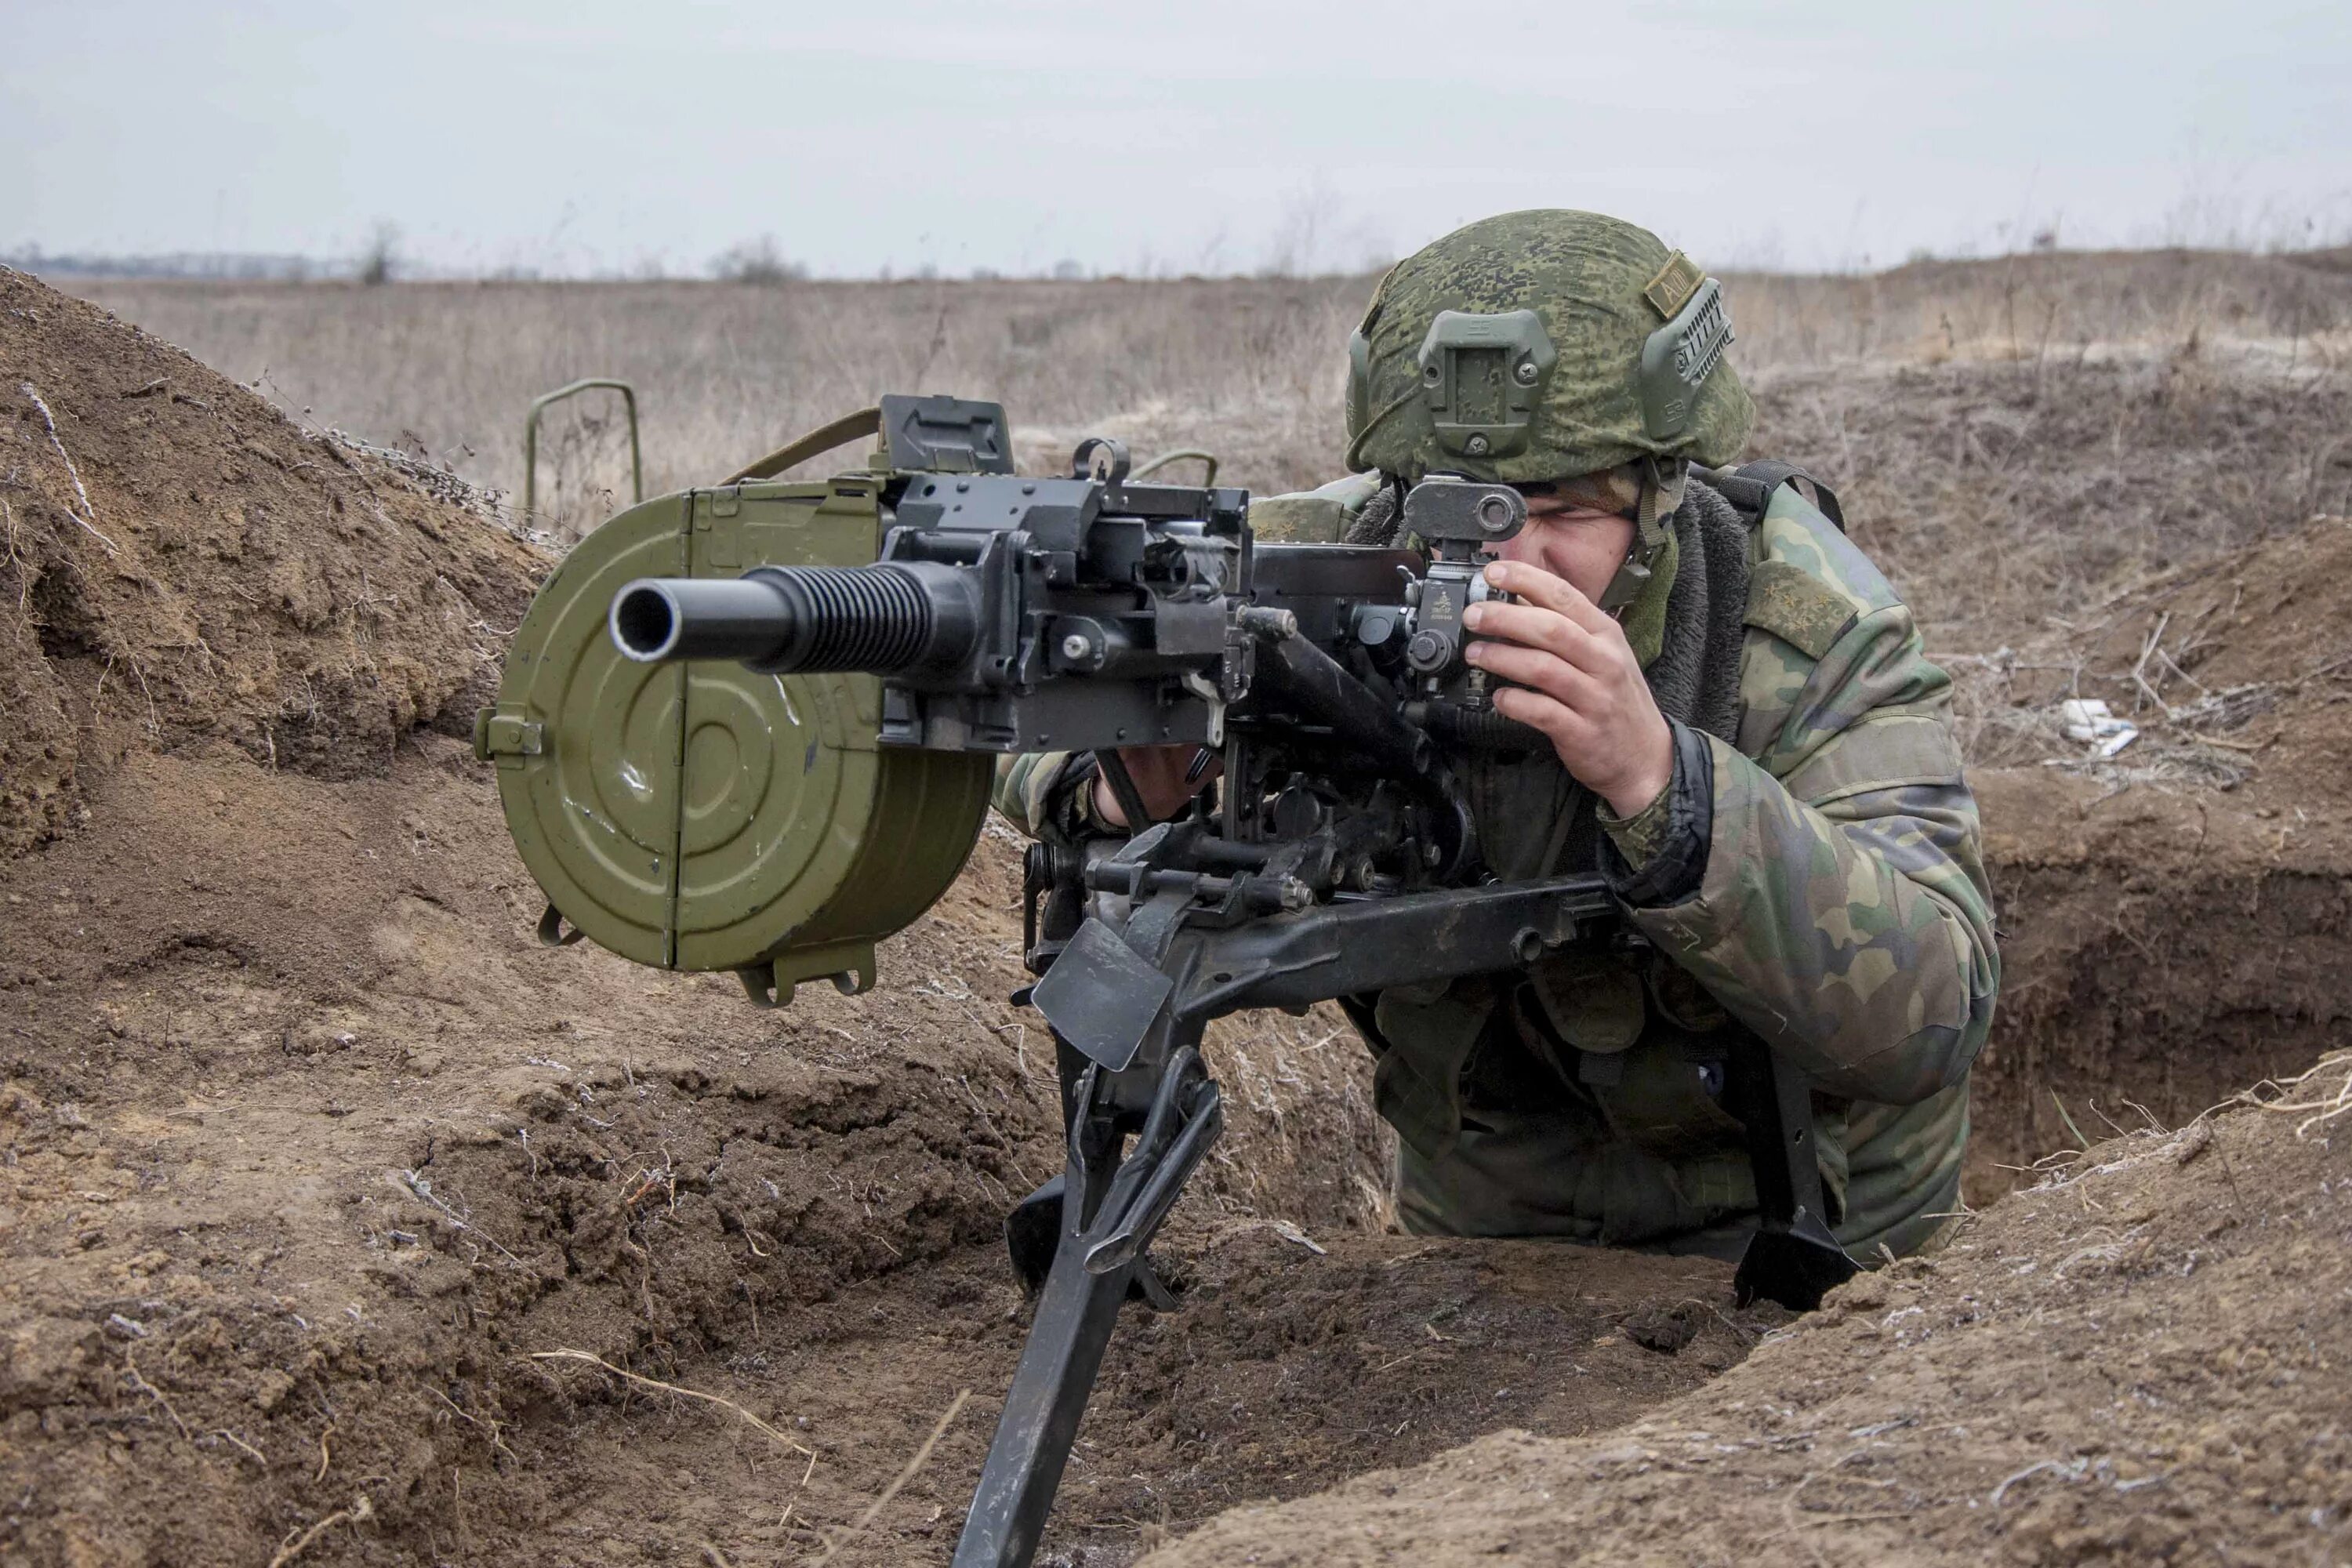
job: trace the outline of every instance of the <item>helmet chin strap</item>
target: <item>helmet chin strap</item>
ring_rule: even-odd
[[[1650,584],[1653,570],[1671,537],[1670,519],[1681,502],[1689,467],[1687,459],[1645,456],[1638,461],[1641,473],[1640,499],[1634,512],[1635,531],[1626,556],[1599,600],[1598,608],[1620,618]]]

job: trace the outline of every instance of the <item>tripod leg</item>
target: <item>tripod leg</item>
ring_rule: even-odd
[[[1032,1327],[953,1558],[954,1568],[1025,1568],[1032,1560],[1123,1300],[1139,1282],[1152,1305],[1173,1304],[1143,1257],[1153,1233],[1223,1123],[1218,1091],[1202,1074],[1195,1043],[1186,1042],[1160,1065],[1124,1081],[1090,1065],[1073,1087],[1071,1132],[1052,1253]],[[1047,1215],[1057,1212],[1042,1191],[1014,1212],[1019,1231],[1007,1228],[1017,1265],[1041,1249]],[[1130,1130],[1136,1142],[1123,1163],[1119,1152]]]
[[[1080,1239],[1066,1233],[1046,1279],[1029,1338],[1010,1390],[953,1561],[954,1568],[1024,1568],[1032,1560],[1134,1269],[1133,1264],[1100,1275],[1087,1272]]]
[[[1058,1173],[1017,1205],[1008,1215],[1004,1225],[1008,1249],[1016,1277],[1026,1292],[1040,1291],[1048,1277],[1058,1245],[1066,1178]],[[1139,1258],[1128,1299],[1146,1302],[1156,1313],[1178,1310],[1178,1300],[1155,1272],[1149,1256]]]
[[[1803,1079],[1779,1063],[1763,1041],[1748,1037],[1735,1043],[1727,1069],[1734,1111],[1744,1124],[1759,1203],[1759,1225],[1734,1276],[1736,1298],[1742,1306],[1761,1296],[1799,1312],[1816,1309],[1827,1290],[1853,1277],[1860,1268],[1837,1243],[1825,1223],[1810,1090]]]

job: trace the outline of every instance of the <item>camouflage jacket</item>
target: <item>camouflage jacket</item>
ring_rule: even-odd
[[[1874,566],[1825,518],[1784,487],[1753,532],[1737,744],[1677,728],[1677,747],[1703,747],[1708,812],[1703,872],[1676,901],[1629,911],[1656,950],[1647,961],[1564,954],[1507,983],[1472,979],[1429,994],[1382,993],[1375,1100],[1399,1131],[1399,1211],[1411,1228],[1442,1234],[1554,1235],[1612,1244],[1729,1250],[1756,1201],[1738,1129],[1702,1085],[1710,1037],[1733,1021],[1752,1030],[1816,1085],[1821,1163],[1841,1239],[1860,1256],[1916,1247],[1955,1206],[1967,1121],[1966,1073],[1988,1035],[1999,976],[1990,902],[1979,853],[1979,825],[1950,727],[1948,679],[1926,658],[1913,618]],[[1482,833],[1499,847],[1574,807],[1574,787],[1548,758],[1470,780]],[[1095,832],[1084,791],[1061,789],[1064,757],[1016,758],[1001,774],[998,807],[1032,834]],[[1349,480],[1307,497],[1271,498],[1253,520],[1285,533],[1333,538],[1366,491]],[[1656,808],[1623,823],[1599,814],[1609,837],[1637,871],[1657,839]]]

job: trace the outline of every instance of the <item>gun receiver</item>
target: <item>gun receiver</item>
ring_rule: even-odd
[[[883,399],[888,460],[874,472],[881,543],[874,564],[756,566],[737,577],[639,577],[609,601],[610,643],[638,665],[719,658],[782,677],[843,671],[879,678],[879,739],[886,747],[969,752],[1092,751],[1116,783],[1119,747],[1188,742],[1222,751],[1222,798],[1118,842],[1032,847],[1025,868],[1024,961],[1038,979],[1025,994],[1053,1026],[1068,1138],[1066,1169],[1007,1220],[1014,1267],[1039,1293],[1034,1323],[953,1561],[958,1568],[1014,1568],[1031,1563],[1117,1314],[1130,1293],[1171,1308],[1146,1249],[1223,1127],[1222,1100],[1199,1056],[1205,1024],[1232,1011],[1338,1000],[1356,1013],[1384,987],[1508,972],[1564,947],[1636,942],[1599,873],[1507,883],[1486,879],[1451,759],[1474,747],[1528,747],[1529,733],[1494,714],[1483,677],[1464,663],[1462,611],[1485,593],[1479,553],[1523,526],[1525,503],[1511,488],[1435,475],[1406,492],[1402,516],[1422,551],[1256,542],[1243,490],[1133,484],[1119,444],[1089,439],[1065,479],[1027,479],[1011,472],[1001,409],[948,399]],[[1762,1215],[1737,1287],[1805,1310],[1854,1268],[1823,1225],[1808,1090],[1754,1042],[1735,1051],[1725,1096],[1747,1130]]]

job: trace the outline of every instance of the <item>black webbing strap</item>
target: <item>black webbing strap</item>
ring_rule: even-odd
[[[1115,749],[1102,749],[1092,752],[1098,773],[1108,782],[1125,819],[1127,830],[1130,836],[1141,833],[1156,820],[1148,809],[1140,792],[1124,761]]]
[[[1841,505],[1833,489],[1798,466],[1779,459],[1761,459],[1743,465],[1735,470],[1717,470],[1706,473],[1703,479],[1752,521],[1760,519],[1772,493],[1784,485],[1794,485],[1801,497],[1825,515],[1843,532],[1845,529]]]

